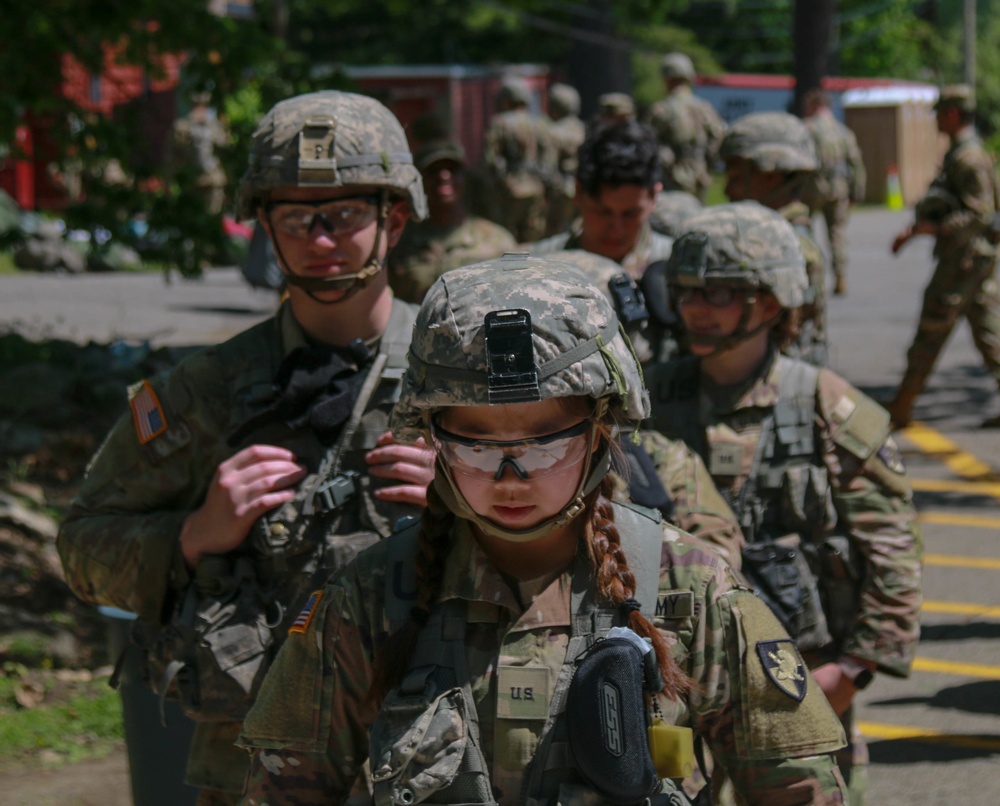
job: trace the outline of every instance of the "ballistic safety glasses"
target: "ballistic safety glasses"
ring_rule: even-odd
[[[702,287],[673,286],[671,290],[678,304],[683,305],[690,304],[698,298],[711,307],[726,307],[743,294],[743,290],[727,286],[718,286],[710,285]]]
[[[269,216],[271,224],[276,230],[294,238],[306,238],[318,222],[330,236],[339,237],[349,235],[369,225],[377,219],[378,196],[352,196],[334,199],[311,201],[271,201],[264,205]]]
[[[508,466],[521,480],[531,480],[551,475],[582,463],[588,454],[592,424],[588,419],[566,429],[547,435],[527,439],[504,441],[487,440],[453,434],[435,424],[432,428],[432,435],[441,459],[455,472],[483,481],[499,481]]]

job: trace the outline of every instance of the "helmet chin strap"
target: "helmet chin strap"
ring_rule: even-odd
[[[611,447],[605,442],[596,454],[590,454],[579,485],[569,505],[560,513],[528,529],[522,530],[508,530],[476,513],[468,503],[458,488],[448,467],[438,459],[433,484],[447,507],[459,517],[472,522],[485,534],[511,542],[525,543],[535,541],[545,537],[573,520],[585,510],[585,498],[594,490],[609,471],[611,466]]]
[[[272,238],[272,244],[282,272],[287,283],[303,290],[313,300],[325,305],[332,305],[344,302],[369,285],[385,267],[385,261],[378,258],[379,249],[385,229],[389,206],[388,193],[383,188],[380,192],[378,205],[377,226],[374,243],[368,258],[359,272],[339,275],[332,277],[303,277],[294,273],[285,259],[277,237]],[[318,293],[343,289],[342,283],[346,280],[353,280],[345,295],[335,300],[328,300],[317,297]]]

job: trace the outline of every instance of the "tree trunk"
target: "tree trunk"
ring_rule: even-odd
[[[586,121],[597,111],[599,95],[610,92],[632,93],[632,74],[629,48],[620,40],[616,40],[614,33],[615,25],[613,3],[608,0],[589,0],[585,8],[575,16],[573,27],[592,34],[592,38],[574,38],[567,63],[569,81],[581,95],[581,117]]]
[[[802,97],[811,89],[819,88],[829,69],[829,52],[836,10],[836,0],[796,0],[793,21],[793,31],[795,74],[795,89],[791,111],[795,114],[802,114]]]

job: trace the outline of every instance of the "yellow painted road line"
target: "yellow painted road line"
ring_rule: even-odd
[[[986,618],[1000,618],[1000,607],[970,603],[962,603],[932,600],[923,601],[922,608],[923,612],[932,613],[959,615]]]
[[[937,744],[944,744],[996,751],[1000,749],[1000,740],[982,738],[975,736],[947,733],[928,728],[904,726],[864,721],[859,721],[857,724],[864,737],[871,739],[913,741]]]
[[[922,423],[915,422],[901,431],[903,437],[918,447],[923,453],[937,456],[961,478],[972,479],[995,480],[997,475],[989,465],[963,450],[941,434]]]
[[[925,523],[1000,530],[1000,518],[995,518],[946,512],[918,512],[918,520]]]
[[[1000,558],[995,558],[933,554],[924,554],[924,562],[926,566],[953,567],[983,570],[1000,570]]]
[[[914,491],[929,492],[948,492],[972,495],[979,495],[1000,498],[1000,483],[991,481],[962,481],[927,479],[911,479],[911,485]]]
[[[973,663],[963,663],[920,657],[916,657],[913,662],[912,667],[913,671],[954,675],[964,677],[974,677],[982,679],[1000,680],[1000,667]]]

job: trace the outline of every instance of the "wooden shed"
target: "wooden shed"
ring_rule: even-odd
[[[948,139],[938,132],[933,105],[937,98],[937,89],[931,86],[896,86],[849,90],[842,97],[846,125],[855,133],[861,150],[867,175],[866,202],[884,203],[888,200],[890,175],[895,171],[904,205],[911,205],[920,199],[939,170]]]

